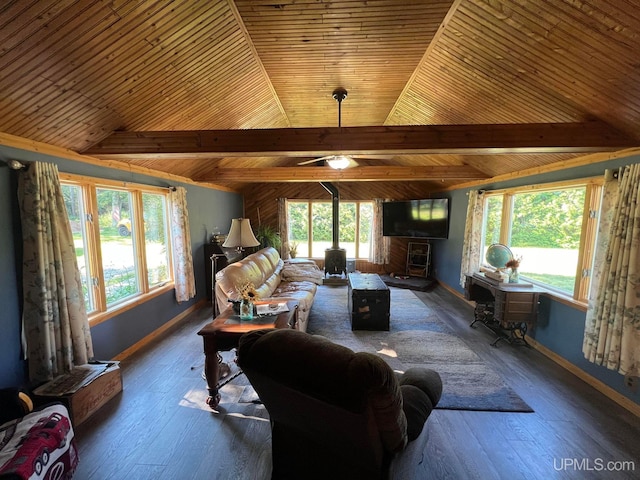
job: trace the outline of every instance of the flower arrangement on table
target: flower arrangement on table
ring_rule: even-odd
[[[522,257],[515,257],[505,263],[505,267],[511,270],[509,277],[509,283],[519,283],[519,278],[518,269],[522,260]]]
[[[241,286],[238,290],[243,300],[251,302],[256,302],[259,298],[255,286],[252,282],[247,282]]]
[[[238,290],[242,299],[240,305],[240,312],[239,312],[241,319],[252,319],[254,315],[254,302],[258,300],[258,295],[255,286],[252,282],[247,282],[241,286]]]
[[[522,257],[516,257],[518,258],[513,258],[507,262],[506,261],[505,267],[508,268],[515,269],[519,268],[520,264],[522,260]]]

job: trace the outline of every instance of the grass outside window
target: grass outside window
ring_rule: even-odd
[[[87,313],[93,318],[118,310],[134,303],[172,282],[172,271],[168,224],[168,191],[160,188],[120,183],[65,174],[61,174],[61,184],[75,245],[76,257],[81,276]]]
[[[515,257],[521,258],[519,273],[522,280],[538,284],[558,294],[582,303],[586,303],[592,266],[596,227],[599,214],[602,181],[593,179],[571,182],[532,186],[487,192],[484,197],[482,249],[483,253],[492,243],[501,243],[509,246]]]

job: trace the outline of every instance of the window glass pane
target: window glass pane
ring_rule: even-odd
[[[295,242],[297,245],[297,256],[302,257],[309,257],[309,204],[306,202],[288,202],[288,217],[289,245],[292,246]]]
[[[314,202],[311,204],[312,212],[312,246],[311,257],[324,258],[325,250],[332,246],[332,204],[329,202]]]
[[[553,191],[541,191],[514,195],[514,201],[510,247],[516,257],[523,257],[519,269],[521,276],[525,276],[572,295],[574,290],[578,260],[583,213],[586,190],[585,186]]]
[[[348,258],[355,258],[356,254],[356,204],[354,203],[341,202],[339,205],[339,246],[346,250],[346,254]]]
[[[481,263],[486,263],[485,259],[487,248],[494,243],[500,243],[500,234],[503,205],[503,195],[488,196],[486,200],[484,223],[483,228],[483,243],[481,251],[483,252]]]
[[[71,227],[75,249],[76,258],[81,276],[82,286],[87,314],[93,312],[95,309],[93,286],[91,279],[91,271],[89,259],[89,254],[86,230],[85,213],[82,188],[79,186],[62,184],[61,187],[67,213]]]
[[[125,191],[99,188],[96,189],[98,206],[100,241],[103,271],[107,306],[110,306],[130,296],[139,293],[139,283],[137,277],[136,258],[134,248],[134,237],[132,233],[134,227],[131,194]]]
[[[150,287],[159,285],[167,281],[169,277],[168,272],[169,264],[168,237],[166,219],[166,204],[164,195],[146,193],[142,193],[142,198],[145,238],[147,273],[148,282]]]
[[[358,258],[369,258],[371,246],[371,237],[373,218],[373,204],[368,202],[364,202],[359,204],[359,239]]]
[[[298,245],[297,250],[298,256],[307,257],[324,258],[326,248],[331,248],[333,243],[332,226],[332,204],[327,202],[288,201],[289,241],[291,246],[295,241]],[[345,249],[348,257],[353,258],[369,258],[371,233],[373,216],[373,204],[369,202],[340,202],[339,246]],[[309,208],[312,212],[311,229],[309,223]],[[311,251],[309,251],[309,237],[311,237]]]

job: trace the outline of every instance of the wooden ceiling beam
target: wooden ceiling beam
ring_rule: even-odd
[[[291,128],[240,130],[115,132],[105,139],[82,153],[104,159],[139,157],[178,158],[257,156],[321,156],[335,154],[370,155],[383,154],[470,154],[547,153],[583,153],[619,150],[638,146],[638,142],[608,125],[597,122],[580,123],[526,124],[389,126],[355,127]]]
[[[204,175],[194,179],[201,182],[237,182],[240,178],[242,182],[253,183],[275,183],[331,181],[336,182],[347,181],[351,182],[370,181],[408,181],[443,180],[486,179],[488,176],[472,167],[466,166],[433,166],[413,167],[391,166],[363,166],[341,170],[337,170],[327,167],[300,166],[301,167],[245,168],[216,168]]]

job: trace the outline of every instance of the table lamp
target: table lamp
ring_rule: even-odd
[[[250,224],[250,220],[246,218],[235,218],[237,219],[232,219],[232,221],[229,233],[225,241],[222,246],[228,248],[236,248],[241,255],[246,247],[252,247],[259,246],[260,242],[255,237]]]

